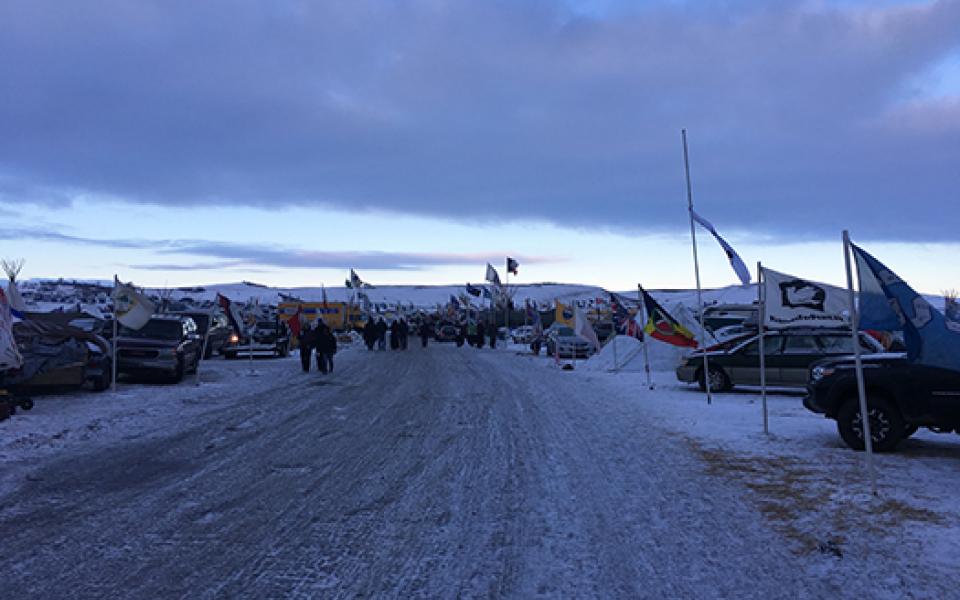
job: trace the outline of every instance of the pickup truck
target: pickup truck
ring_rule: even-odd
[[[909,363],[904,353],[883,353],[862,355],[863,371],[873,448],[878,452],[894,450],[898,443],[923,427],[939,433],[960,433],[960,372],[941,368]],[[818,361],[811,366],[804,406],[809,410],[836,421],[839,435],[848,446],[856,450],[865,448],[860,414],[854,356],[845,356]]]

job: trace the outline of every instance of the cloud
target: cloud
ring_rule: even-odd
[[[420,270],[433,267],[457,265],[475,265],[487,262],[498,264],[504,260],[505,253],[424,253],[369,251],[350,251],[328,252],[308,251],[276,245],[248,244],[194,240],[99,239],[71,235],[46,229],[26,228],[0,228],[0,240],[30,240],[128,250],[144,250],[163,255],[203,256],[205,261],[139,264],[130,266],[138,269],[169,271],[208,270],[261,267],[305,269],[357,269],[399,271]],[[524,264],[558,262],[564,259],[517,255],[517,259]]]
[[[954,103],[917,98],[909,82],[960,48],[960,0],[875,7],[806,3],[732,2],[705,9],[702,3],[654,3],[637,10],[574,10],[547,2],[384,2],[369,0],[339,3],[180,1],[147,4],[116,1],[60,5],[11,0],[0,5],[0,70],[9,93],[0,96],[0,199],[59,204],[86,195],[165,205],[321,206],[430,215],[460,220],[525,219],[626,231],[665,231],[683,228],[685,207],[679,129],[689,128],[693,184],[698,209],[720,227],[766,234],[833,237],[844,226],[876,238],[929,241],[955,239],[954,219],[942,219],[942,199],[956,196],[960,136],[931,129],[938,115],[955,115]]]

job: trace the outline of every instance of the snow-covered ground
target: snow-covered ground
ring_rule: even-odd
[[[177,386],[122,384],[120,391],[41,398],[34,410],[0,423],[0,565],[9,597],[562,597],[943,598],[956,596],[960,549],[960,518],[956,496],[960,438],[920,432],[895,454],[877,456],[881,497],[871,498],[861,455],[843,447],[831,422],[803,410],[799,394],[770,394],[770,436],[763,435],[759,395],[743,392],[717,394],[709,407],[702,393],[677,383],[669,367],[672,355],[659,344],[652,391],[641,369],[607,373],[608,353],[569,372],[514,345],[492,350],[433,345],[401,352],[372,353],[351,347],[338,354],[335,375],[302,374],[297,359],[254,361],[257,377],[248,377],[246,361],[209,361],[198,388],[189,380]]]

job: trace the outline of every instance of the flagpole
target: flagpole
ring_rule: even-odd
[[[117,344],[118,332],[117,307],[117,301],[116,296],[114,293],[113,304],[113,315],[112,338],[113,347],[112,358],[111,387],[111,391],[116,391],[117,379]],[[116,274],[115,275],[115,291],[119,280]]]
[[[852,341],[854,347],[855,367],[858,391],[858,395],[865,450],[867,457],[867,467],[871,487],[871,491],[874,496],[878,495],[873,455],[873,448],[868,409],[865,392],[859,335],[859,318],[853,286],[852,269],[850,257],[851,249],[851,244],[848,231],[844,230],[842,234],[848,293]]]
[[[766,387],[764,331],[765,327],[765,287],[762,274],[763,274],[761,262],[757,261],[758,301],[758,328],[759,332],[758,343],[758,348],[760,364],[760,379],[762,403],[763,423],[764,434],[769,435],[768,420],[767,392]]]
[[[701,332],[701,349],[703,353],[703,374],[708,405],[712,403],[712,397],[709,373],[709,364],[706,349],[706,333],[704,317],[704,309],[701,286],[695,228],[693,216],[692,190],[690,177],[686,129],[681,130],[682,137],[689,217],[695,273]]]
[[[200,364],[206,357],[206,351],[208,343],[210,331],[213,325],[213,319],[216,305],[215,301],[208,316],[207,328],[204,337],[201,354],[201,359],[197,361],[197,366],[195,374],[195,385],[200,386]]]
[[[645,303],[643,300],[642,286],[638,282],[638,296],[639,308],[641,316],[641,321],[643,325],[641,329],[643,337],[643,346],[644,364],[648,388],[648,389],[653,390],[654,386],[651,379],[651,374],[647,344],[649,335],[645,332],[645,325],[648,318],[646,312]]]
[[[618,372],[619,370],[616,336],[617,337],[616,323],[614,315],[613,307],[610,305],[610,313],[612,329],[611,341],[613,345],[614,365],[613,372]]]
[[[505,278],[503,298],[504,302],[505,322],[505,327],[507,330],[507,335],[509,338],[509,309],[508,305],[509,299],[509,295],[508,291],[509,287],[509,277],[510,273],[508,264],[508,268],[505,274]],[[496,331],[495,332],[495,337],[499,338]]]

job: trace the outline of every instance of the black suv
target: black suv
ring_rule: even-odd
[[[863,371],[873,448],[878,451],[892,451],[900,441],[910,436],[921,426],[941,433],[960,432],[960,372],[940,368],[909,363],[903,353],[870,354],[862,357]],[[804,406],[811,411],[836,420],[839,434],[846,444],[857,451],[864,448],[854,357],[846,357],[819,361],[812,366]]]
[[[239,337],[235,334],[231,335],[222,352],[226,359],[235,359],[239,357],[262,356],[285,357],[289,354],[290,338],[286,324],[278,320],[263,320],[257,321],[253,331],[252,344],[248,332]]]
[[[185,372],[196,370],[200,360],[202,340],[197,332],[197,327],[192,318],[178,315],[154,315],[139,331],[120,326],[117,342],[117,372],[132,374],[158,373],[166,375],[174,382],[181,381]]]

